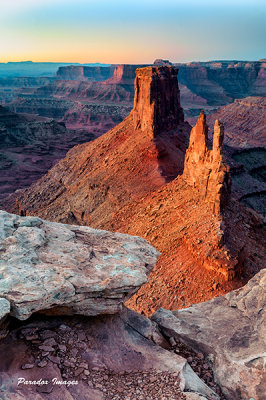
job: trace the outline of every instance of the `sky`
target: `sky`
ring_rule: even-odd
[[[157,58],[168,59],[173,62],[182,62],[212,60],[255,60],[266,57],[266,0],[110,0],[0,0],[0,62],[17,61],[40,61],[94,63],[151,63]]]

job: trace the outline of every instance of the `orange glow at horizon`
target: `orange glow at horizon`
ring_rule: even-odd
[[[214,3],[208,0],[202,0],[201,4],[195,0],[166,0],[162,2],[157,0],[97,0],[10,0],[1,5],[0,24],[0,62],[31,60],[37,62],[65,62],[96,63],[151,63],[157,58],[169,59],[174,62],[183,62],[197,60],[232,59],[248,59],[252,60],[265,57],[264,53],[265,49],[264,38],[266,36],[264,18],[266,11],[265,3],[261,0],[253,0],[253,4],[246,0],[242,0],[239,8],[240,0],[218,0]]]

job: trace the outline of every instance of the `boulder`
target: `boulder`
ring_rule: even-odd
[[[152,316],[152,320],[157,322],[163,333],[168,336],[181,339],[195,350],[207,355],[212,364],[217,381],[229,400],[239,400],[248,399],[261,400],[265,399],[266,387],[266,372],[265,368],[266,354],[266,341],[265,337],[266,327],[266,269],[263,269],[250,280],[247,285],[240,289],[231,292],[224,296],[178,311],[171,311],[160,309]]]
[[[24,321],[33,313],[47,310],[54,315],[63,314],[69,315],[76,314],[88,315],[111,314],[118,312],[124,301],[130,297],[146,280],[160,253],[142,238],[121,234],[87,228],[48,222],[36,217],[21,217],[1,211],[0,216],[0,249],[1,253],[0,274],[0,314],[3,319],[9,312],[10,306],[10,315]]]

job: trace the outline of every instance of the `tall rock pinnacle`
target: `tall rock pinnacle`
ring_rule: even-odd
[[[134,107],[132,111],[134,125],[134,129],[150,132],[155,136],[164,131],[175,129],[179,123],[184,122],[184,117],[183,110],[180,104],[180,95],[177,78],[178,69],[170,66],[152,66],[144,68],[140,68],[136,70]]]
[[[204,112],[202,112],[196,124],[191,131],[189,146],[185,158],[183,177],[187,182],[198,190],[202,198],[208,202],[214,214],[219,214],[227,203],[228,197],[230,194],[231,184],[231,180],[229,172],[229,168],[224,161],[223,156],[223,149],[224,129],[223,125],[220,121],[216,120],[214,125],[213,146],[212,150],[209,150],[207,146],[208,136],[208,128]]]

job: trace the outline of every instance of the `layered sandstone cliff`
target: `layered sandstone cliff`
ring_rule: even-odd
[[[112,76],[115,66],[99,67],[101,66],[79,66],[71,65],[69,66],[59,67],[56,75],[58,79],[68,80],[89,81],[102,81],[107,79]]]
[[[265,75],[265,68],[266,64],[262,61],[252,62],[224,61],[214,62],[195,62],[184,64],[176,64],[179,69],[179,78],[180,82],[188,87],[193,93],[206,99],[209,105],[218,106],[230,103],[235,99],[250,96],[266,96]]]
[[[116,65],[115,70],[114,68],[113,76],[109,78],[109,79],[104,82],[107,84],[114,84],[133,85],[134,87],[134,82],[136,74],[136,69],[145,67],[148,65],[139,65],[123,64],[119,64],[121,65]]]

